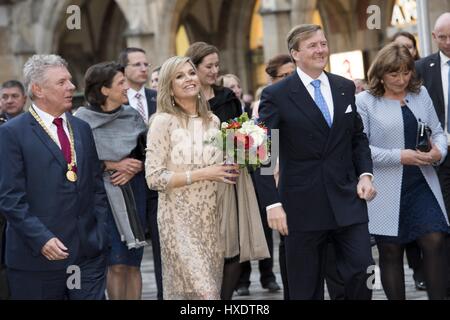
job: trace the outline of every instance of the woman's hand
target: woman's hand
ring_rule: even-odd
[[[201,169],[202,171],[203,180],[208,180],[227,183],[228,184],[237,184],[233,179],[239,177],[239,167],[237,164],[229,165],[220,164],[218,165],[214,165]]]
[[[134,174],[123,173],[118,171],[117,171],[111,175],[111,183],[115,186],[120,186],[124,185],[130,181],[134,176]]]
[[[400,156],[400,161],[403,165],[416,166],[427,166],[433,163],[434,162],[433,157],[434,152],[433,149],[429,152],[423,152],[414,150],[406,149],[401,151]],[[439,152],[440,153],[438,149],[437,152]],[[433,150],[433,154],[432,153]]]
[[[421,154],[426,154],[430,156],[431,158],[431,162],[428,164],[434,164],[440,161],[442,157],[442,155],[440,151],[435,144],[432,144],[432,148],[429,152],[425,153],[418,151]]]
[[[124,173],[135,176],[134,175],[143,170],[143,163],[142,161],[131,158],[126,158],[122,160],[117,162],[109,161],[105,161],[105,165],[107,170],[112,170],[120,172],[126,174]]]

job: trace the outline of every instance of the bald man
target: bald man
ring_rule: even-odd
[[[447,134],[448,142],[450,145],[450,114],[449,110],[450,80],[450,12],[446,12],[439,16],[435,23],[434,29],[432,35],[434,41],[438,47],[439,51],[416,62],[416,68],[419,78],[422,78],[423,84],[427,89],[431,97],[437,114],[442,126]],[[449,155],[439,168],[438,173],[445,204],[447,210],[447,214],[450,214],[450,157]],[[450,259],[450,240],[448,237],[447,242],[447,255]],[[450,284],[449,282],[447,293],[450,293]]]

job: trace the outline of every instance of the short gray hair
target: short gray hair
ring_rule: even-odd
[[[68,66],[67,62],[63,58],[58,55],[51,54],[49,55],[34,55],[28,59],[24,66],[23,71],[23,75],[25,88],[28,95],[32,100],[33,96],[31,88],[33,83],[42,83],[44,79],[45,72],[50,68],[55,67],[63,67],[67,68]]]

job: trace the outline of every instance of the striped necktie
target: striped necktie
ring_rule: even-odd
[[[145,114],[144,106],[142,100],[143,97],[138,91],[135,96],[137,100],[137,111],[139,112],[143,119],[145,123],[147,123],[146,112]]]

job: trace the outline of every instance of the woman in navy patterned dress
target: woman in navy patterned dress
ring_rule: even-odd
[[[370,232],[375,235],[380,257],[381,280],[388,299],[405,299],[403,260],[405,245],[416,240],[423,252],[424,269],[429,299],[444,299],[446,294],[445,253],[445,236],[449,229],[444,203],[436,172],[433,167],[440,164],[447,154],[447,142],[428,93],[415,76],[414,60],[406,46],[393,43],[383,48],[376,57],[369,71],[369,90],[358,95],[356,99],[358,110],[363,120],[366,133],[369,139],[374,165],[375,185],[379,193],[372,202],[368,203]],[[432,149],[428,152],[419,152],[416,148],[418,121],[426,122],[432,130]]]

